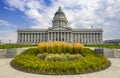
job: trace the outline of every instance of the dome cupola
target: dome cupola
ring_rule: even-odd
[[[58,10],[55,14],[55,15],[60,14],[61,14],[65,15],[63,11],[62,11],[60,6]]]

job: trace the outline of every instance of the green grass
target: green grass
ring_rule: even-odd
[[[104,45],[106,44],[98,45],[93,45],[85,44],[87,45],[83,45],[87,47],[91,47],[104,48],[111,48],[116,49],[120,49],[120,45],[116,44],[108,44]]]
[[[36,47],[38,45],[36,44],[3,44],[5,45],[0,45],[0,49],[4,49],[13,48],[17,48],[30,47]]]
[[[0,45],[0,49],[4,49],[13,48],[17,48],[30,47],[36,47],[38,45],[36,44],[3,44],[5,45]],[[84,45],[87,47],[94,47],[103,48],[107,48],[120,49],[120,45],[116,44],[105,44],[107,45],[104,44],[100,45],[102,44],[98,45],[90,44],[92,45],[86,44]]]

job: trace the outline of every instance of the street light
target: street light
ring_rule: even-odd
[[[9,43],[11,46],[12,47],[11,39],[10,41],[9,39]]]

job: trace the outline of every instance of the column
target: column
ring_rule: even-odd
[[[49,31],[48,33],[48,42],[49,40]]]
[[[100,43],[102,43],[102,33],[100,33]]]
[[[73,42],[73,36],[71,31],[71,40],[70,38],[71,42]]]
[[[97,33],[95,33],[95,44],[97,44]]]
[[[19,40],[20,36],[20,33],[18,33],[17,40],[18,44],[20,42],[20,38]]]
[[[77,42],[79,42],[79,32],[77,32]]]
[[[37,42],[36,41],[36,33],[33,33],[33,43]]]
[[[87,38],[87,44],[89,44],[89,33],[85,34],[88,36],[86,36]]]
[[[31,33],[31,43],[33,43],[33,33]]]
[[[63,40],[62,35],[62,31],[61,34],[61,42]]]
[[[76,36],[76,32],[75,34],[75,43],[77,39]]]
[[[23,42],[23,33],[21,33],[21,42]]]
[[[30,37],[29,41],[31,44],[31,33],[29,33],[29,37],[30,35],[29,39]]]
[[[31,33],[31,44],[33,41],[33,33]]]
[[[42,42],[42,33],[40,33],[40,42]]]
[[[56,41],[56,32],[54,32],[54,41]]]
[[[92,35],[90,31],[89,36],[90,40],[89,41],[91,45],[92,42]]]
[[[76,36],[76,43],[77,41],[77,32],[75,36]]]
[[[26,33],[26,43],[28,43],[28,33]]]
[[[82,41],[83,39],[83,44],[85,39],[84,37],[84,33],[82,34],[83,38]]]
[[[80,42],[80,33],[78,33],[78,42]]]
[[[92,39],[91,43],[92,42],[93,45],[94,43],[94,36],[93,35],[95,34],[91,33],[92,37],[91,41]]]
[[[100,45],[100,33],[98,33],[98,42]]]
[[[29,43],[31,43],[31,33],[29,33]]]
[[[21,40],[22,38],[21,33],[19,33],[19,41],[21,44]]]
[[[93,42],[95,45],[96,41],[96,35],[97,34],[93,33]]]
[[[75,32],[75,42],[77,42],[77,34]]]
[[[41,33],[41,42],[43,42],[43,33]]]
[[[65,37],[65,32],[63,32],[64,36],[64,43],[66,38]]]
[[[26,44],[26,32],[24,35],[25,41],[24,41]]]
[[[92,42],[94,45],[94,33],[92,33]]]
[[[46,33],[44,33],[44,41],[46,41]]]
[[[67,41],[67,31],[66,33],[66,43]]]
[[[99,33],[97,33],[96,36],[97,40],[96,38],[97,41],[96,41],[98,45],[99,41]]]
[[[23,33],[21,33],[22,39],[21,40],[23,44]]]
[[[59,42],[59,32],[57,32],[58,40]]]
[[[36,33],[36,43],[40,42],[39,41],[39,36],[37,32]]]
[[[68,31],[67,33],[67,43],[68,41]]]
[[[28,41],[28,33],[26,31],[26,44]]]
[[[25,32],[23,35],[23,42],[25,42]]]
[[[54,33],[52,31],[51,35],[52,37],[52,41],[54,41]]]
[[[36,31],[36,44],[38,41],[38,33]]]
[[[29,44],[29,33],[27,33],[27,41]]]
[[[98,36],[97,32],[95,36],[96,40],[96,45],[97,43],[97,36],[98,38],[97,34]]]
[[[41,38],[43,43],[44,41],[44,33],[42,33],[42,37]]]
[[[51,31],[51,41],[53,41],[53,35]]]
[[[75,34],[74,33],[72,34],[73,38],[72,36],[73,42],[75,42]]]
[[[35,43],[36,34],[34,32],[33,35],[33,43]]]

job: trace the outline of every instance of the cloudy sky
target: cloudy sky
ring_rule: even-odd
[[[17,34],[16,30],[19,28],[47,28],[52,26],[52,24],[51,22],[55,12],[57,11],[59,6],[61,6],[61,7],[66,15],[66,16],[68,20],[68,26],[75,28],[91,28],[93,25],[93,28],[101,28],[104,30],[103,35],[103,40],[110,39],[120,39],[120,0],[0,0],[0,41],[4,42],[9,42],[10,39],[12,42],[16,42],[17,40]]]

